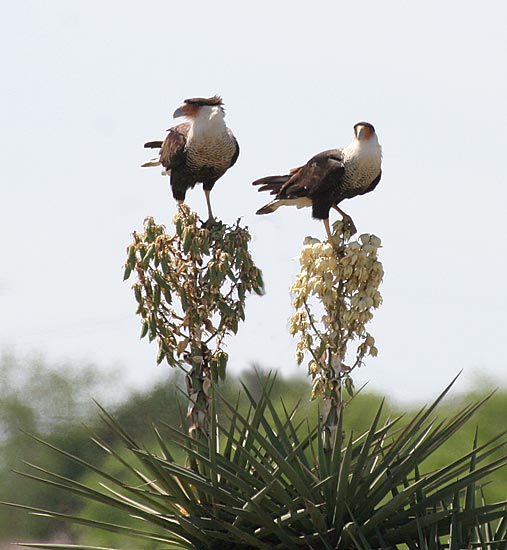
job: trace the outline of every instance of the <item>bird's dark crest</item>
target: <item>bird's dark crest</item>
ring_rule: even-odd
[[[223,101],[221,96],[215,95],[209,98],[193,98],[185,99],[183,103],[203,106],[223,106]]]
[[[363,126],[367,127],[373,132],[375,132],[375,130],[374,126],[370,123],[363,121],[361,122],[359,122],[354,125],[354,130],[359,126]]]

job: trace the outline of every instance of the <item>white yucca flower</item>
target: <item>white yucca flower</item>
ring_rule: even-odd
[[[295,311],[289,322],[289,333],[299,337],[296,354],[298,363],[303,362],[306,355],[309,359],[308,369],[313,379],[313,396],[330,396],[330,387],[335,388],[337,382],[345,382],[347,387],[352,391],[351,370],[362,365],[366,356],[376,356],[378,352],[373,336],[367,332],[366,325],[373,317],[373,310],[381,306],[382,298],[378,289],[383,277],[383,267],[377,256],[378,250],[381,246],[381,240],[375,235],[363,234],[353,241],[348,241],[349,235],[343,232],[342,222],[334,224],[334,247],[327,241],[323,242],[311,237],[305,238],[299,258],[300,269],[291,288]],[[353,358],[350,366],[345,364],[349,357]]]

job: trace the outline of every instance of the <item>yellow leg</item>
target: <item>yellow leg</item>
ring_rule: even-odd
[[[347,214],[340,208],[336,205],[332,207],[339,212],[342,216],[345,227],[349,229],[350,230],[350,234],[353,235],[358,232],[353,221],[351,217]]]
[[[213,220],[214,218],[212,211],[210,197],[211,190],[204,190],[206,198],[207,205],[208,211],[208,221]]]
[[[330,228],[329,222],[329,218],[325,218],[327,219],[323,219],[323,221],[330,244],[332,245],[334,244],[333,241],[332,234]]]

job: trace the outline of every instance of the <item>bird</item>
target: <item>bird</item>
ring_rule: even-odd
[[[174,199],[179,203],[185,202],[186,192],[198,183],[202,182],[208,209],[208,222],[214,219],[211,204],[210,193],[217,180],[224,175],[226,171],[236,163],[239,155],[239,144],[231,130],[225,125],[225,112],[222,98],[218,95],[208,98],[200,97],[185,99],[182,105],[174,111],[173,118],[186,117],[188,121],[170,128],[164,141],[151,141],[144,144],[145,148],[160,149],[159,156],[142,165],[142,167],[163,166],[162,175],[170,175],[170,184]]]
[[[259,191],[268,191],[276,198],[255,212],[259,215],[271,213],[277,210],[280,206],[293,205],[299,208],[312,206],[312,217],[323,221],[329,241],[333,242],[329,222],[329,214],[332,207],[342,215],[345,226],[350,230],[351,235],[357,232],[351,217],[338,206],[343,200],[367,193],[375,189],[381,178],[382,150],[374,126],[367,122],[358,122],[354,127],[354,139],[347,147],[340,149],[332,149],[321,152],[312,157],[306,164],[291,170],[285,175],[264,177],[253,182],[254,186],[260,186]]]

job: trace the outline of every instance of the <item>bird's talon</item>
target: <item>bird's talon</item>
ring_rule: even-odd
[[[349,232],[351,237],[357,233],[357,230],[354,223],[353,223],[351,219],[350,221],[345,221],[345,222],[344,226],[345,230]]]
[[[342,222],[343,224],[342,229],[343,233],[348,232],[350,236],[350,237],[357,233],[357,230],[355,225],[351,217],[341,211],[342,217]]]
[[[210,217],[204,222],[202,222],[202,227],[206,229],[210,229],[213,227],[215,227],[221,225],[221,222],[215,218],[214,217]]]

